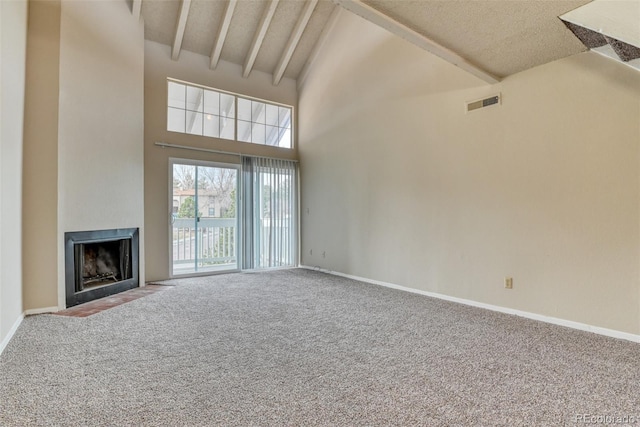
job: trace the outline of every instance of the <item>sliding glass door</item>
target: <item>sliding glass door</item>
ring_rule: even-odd
[[[171,199],[172,206],[171,221],[171,239],[170,246],[172,262],[171,276],[201,273],[238,270],[238,181],[239,177],[238,168],[234,166],[181,160],[171,160],[171,180],[172,184]]]
[[[259,269],[297,266],[297,164],[293,161],[243,156],[241,166],[176,159],[171,159],[170,169],[171,181],[170,201],[172,209],[170,231],[171,276],[190,275],[246,269]]]

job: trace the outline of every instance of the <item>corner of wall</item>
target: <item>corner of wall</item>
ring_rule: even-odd
[[[476,78],[357,17],[343,14],[315,63],[300,93],[301,228],[302,250],[301,263],[453,297],[630,334],[640,333],[640,135],[639,116],[640,76],[626,67],[588,54],[575,55],[515,74],[494,86],[480,85]],[[497,89],[503,93],[503,104],[466,114],[464,104]],[[514,277],[514,289],[506,291],[502,283],[505,276]]]
[[[263,156],[279,156],[297,160],[297,147],[286,154],[274,152],[275,148],[256,144],[237,143],[233,141],[167,131],[167,79],[171,78],[240,94],[290,105],[297,111],[297,91],[295,81],[286,77],[275,87],[270,74],[257,70],[252,71],[248,78],[242,78],[242,66],[221,60],[215,71],[210,70],[208,57],[184,50],[181,53],[178,61],[171,60],[171,47],[147,40],[145,44],[145,123],[144,130],[145,148],[144,157],[145,189],[145,227],[154,233],[144,233],[146,280],[161,280],[169,278],[170,271],[169,238],[169,157],[231,164],[238,161],[238,157],[207,152],[156,147],[154,142],[161,141],[192,147]]]
[[[0,244],[0,341],[4,343],[13,333],[19,323],[23,308],[22,293],[21,251],[22,243],[21,233],[22,215],[22,172],[25,74],[27,31],[27,15],[28,5],[26,0],[8,2],[0,2],[0,132],[0,233],[2,237]]]
[[[57,227],[58,185],[58,135],[60,35],[61,4],[59,0],[51,1],[31,1],[29,9],[26,76],[23,175],[23,219],[22,236],[24,309],[27,310],[58,305],[57,291],[50,283],[57,283],[55,271],[57,267],[58,245]],[[34,268],[34,263],[37,256],[38,268]]]
[[[24,319],[24,314],[20,314],[11,327],[2,337],[0,341],[0,355],[2,354],[17,331],[19,327]]]

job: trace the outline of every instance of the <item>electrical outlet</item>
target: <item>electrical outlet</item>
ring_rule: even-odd
[[[504,287],[507,289],[513,289],[513,278],[511,277],[505,277],[504,283]]]
[[[313,251],[311,248],[309,252],[311,256],[312,254],[313,256]]]
[[[324,259],[326,257],[326,253],[327,252],[323,251],[322,256]]]

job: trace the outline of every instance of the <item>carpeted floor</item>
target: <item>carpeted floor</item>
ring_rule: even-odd
[[[171,281],[174,287],[85,318],[43,315],[26,318],[0,359],[0,425],[5,426],[360,426],[397,425],[458,426],[575,425],[576,416],[640,417],[640,345],[305,270],[287,270],[261,273],[235,274]]]

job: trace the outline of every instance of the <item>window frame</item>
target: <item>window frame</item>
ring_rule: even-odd
[[[287,150],[294,150],[296,146],[295,129],[295,106],[263,99],[194,83],[174,78],[167,78],[166,93],[166,105],[165,110],[166,114],[165,129],[168,132],[219,139],[236,143],[270,147]],[[187,96],[185,92],[185,103],[184,108],[174,107],[170,105],[169,92],[170,83],[183,85],[187,88],[192,87],[199,89],[211,91],[234,97],[233,117],[229,117],[233,122],[234,126],[233,133],[233,139],[227,138],[223,138],[220,134],[220,127],[217,136],[204,135],[204,124],[202,134],[192,133],[186,130],[187,114],[189,112],[202,114],[204,119],[205,114],[204,110],[200,112],[189,109]],[[280,108],[288,109],[290,112],[288,120],[289,127],[280,127],[280,116],[278,116],[278,124],[275,126],[267,124],[265,118],[265,123],[261,123],[254,121],[252,116],[250,121],[238,119],[238,109],[240,99],[250,101],[252,106],[254,101],[265,105],[265,117],[266,115],[266,106],[276,106],[280,115]],[[265,141],[261,143],[252,141],[253,137],[253,131],[251,131],[248,140],[239,140],[239,122],[251,124],[251,130],[257,125],[261,125],[265,126]],[[184,111],[185,117],[185,131],[169,130],[169,109],[171,108]],[[268,127],[275,128],[280,136],[277,141],[288,131],[290,146],[270,145],[266,143],[267,139],[266,133]],[[251,109],[251,115],[253,115],[253,106]],[[219,119],[224,116],[218,115]]]

